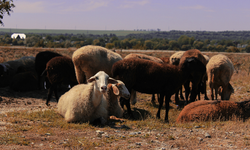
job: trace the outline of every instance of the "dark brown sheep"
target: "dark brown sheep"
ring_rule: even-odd
[[[29,71],[25,72],[19,73],[15,75],[14,75],[11,81],[10,85],[10,89],[15,90],[13,91],[24,92],[35,90],[39,89],[38,88],[37,83],[38,79],[37,75],[35,71]]]
[[[234,119],[234,117],[240,118],[244,120],[245,119],[249,117],[250,113],[250,101],[237,102],[229,101],[217,101],[209,100],[211,101],[200,100],[202,101],[197,101],[189,104],[185,106],[183,110],[180,113],[176,121],[177,123],[198,121],[210,121],[223,120],[221,121],[227,120]]]
[[[163,104],[163,99],[165,95],[165,104],[166,110],[165,121],[168,122],[168,118],[169,104],[170,98],[180,87],[190,76],[190,69],[200,71],[205,73],[206,69],[204,65],[196,58],[188,58],[185,62],[181,67],[168,64],[162,64],[147,60],[139,59],[125,59],[117,62],[113,65],[112,70],[112,74],[115,79],[118,79],[124,82],[126,86],[129,91],[134,90],[142,93],[153,94],[155,93],[160,94],[159,103],[159,108],[156,116],[160,119],[160,111]],[[129,101],[123,101],[126,105],[129,114],[132,118],[133,116],[131,109]]]
[[[50,51],[42,51],[44,52],[40,52],[36,55],[35,60],[35,69],[37,73],[38,77],[38,86],[40,90],[41,88],[41,84],[44,85],[43,83],[45,82],[41,81],[41,75],[45,69],[46,67],[47,62],[54,57],[58,56],[62,56],[63,55]],[[47,80],[46,77],[45,80]]]
[[[188,98],[190,93],[190,89],[189,85],[191,81],[192,85],[192,89],[190,97],[190,102],[196,101],[195,100],[196,98],[199,93],[200,90],[198,89],[201,87],[203,87],[203,90],[205,94],[205,99],[209,99],[207,98],[206,89],[206,71],[205,74],[204,74],[195,70],[190,74],[192,74],[189,80],[184,84],[185,92],[186,101],[188,104]],[[189,58],[194,57],[201,61],[206,67],[207,62],[205,58],[198,49],[192,49],[185,52],[184,53],[180,60],[179,66],[182,66],[184,64],[185,60]]]
[[[49,102],[52,95],[52,92],[54,92],[57,101],[57,103],[59,98],[57,92],[57,85],[64,83],[64,84],[68,84],[72,87],[77,84],[77,82],[74,67],[73,63],[71,58],[63,56],[58,56],[53,58],[49,61],[48,62],[46,66],[46,70],[44,72],[46,71],[48,80],[49,81],[51,85],[48,91],[48,95],[46,103],[47,106]]]

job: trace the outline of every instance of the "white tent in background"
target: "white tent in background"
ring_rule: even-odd
[[[19,36],[20,39],[26,39],[26,35],[23,33],[13,33],[11,36],[12,39],[15,39]]]

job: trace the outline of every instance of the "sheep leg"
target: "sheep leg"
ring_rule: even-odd
[[[163,103],[164,95],[162,94],[160,94],[160,96],[158,100],[159,100],[159,105],[156,117],[160,119],[160,112],[163,105]]]
[[[51,85],[48,91],[47,100],[46,101],[46,105],[49,106],[49,104],[48,104],[52,96],[53,90],[54,92],[55,85]]]
[[[184,98],[182,90],[182,86],[181,85],[180,92],[180,97],[183,101],[184,99]]]
[[[155,94],[152,94],[151,103],[154,104],[155,104]]]
[[[57,85],[54,86],[54,91],[53,89],[55,97],[57,102],[58,102],[59,99],[57,91]]]
[[[169,108],[169,104],[171,96],[165,96],[165,109],[166,107],[165,121],[167,123],[169,123],[168,116]]]
[[[189,82],[191,81],[186,81],[188,82],[184,83],[185,92],[186,104],[188,104],[188,99],[190,91]]]
[[[125,99],[121,97],[120,99],[123,99],[120,101],[124,101],[122,102],[124,106],[124,102],[127,108],[127,111],[130,117],[130,118],[134,118],[130,105],[130,101]],[[121,106],[123,107],[122,104]]]
[[[190,97],[190,101],[193,102],[194,102],[196,98],[198,93],[198,89],[200,81],[199,80],[197,81],[198,76],[197,78],[196,76],[192,82],[192,89]]]

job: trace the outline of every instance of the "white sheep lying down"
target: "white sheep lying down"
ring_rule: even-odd
[[[118,82],[114,79],[110,78],[104,71],[100,71],[97,73],[89,79],[87,84],[81,84],[77,85],[70,89],[70,90],[60,97],[58,104],[58,112],[64,117],[67,122],[92,122],[96,119],[102,118],[101,119],[103,125],[107,119],[108,115],[107,108],[107,101],[104,100],[103,95],[103,94],[107,92],[107,87],[108,83],[116,83]]]

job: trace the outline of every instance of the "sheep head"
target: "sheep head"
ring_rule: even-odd
[[[107,91],[107,87],[108,83],[114,84],[118,82],[114,79],[109,77],[110,76],[103,71],[100,71],[93,76],[88,79],[87,82],[90,83],[94,81],[95,81],[95,86],[98,90],[99,91],[102,93],[108,92]]]
[[[115,84],[112,84],[113,91],[115,95],[120,96],[126,99],[129,99],[130,97],[130,93],[123,82],[119,80],[116,80],[119,82]]]

